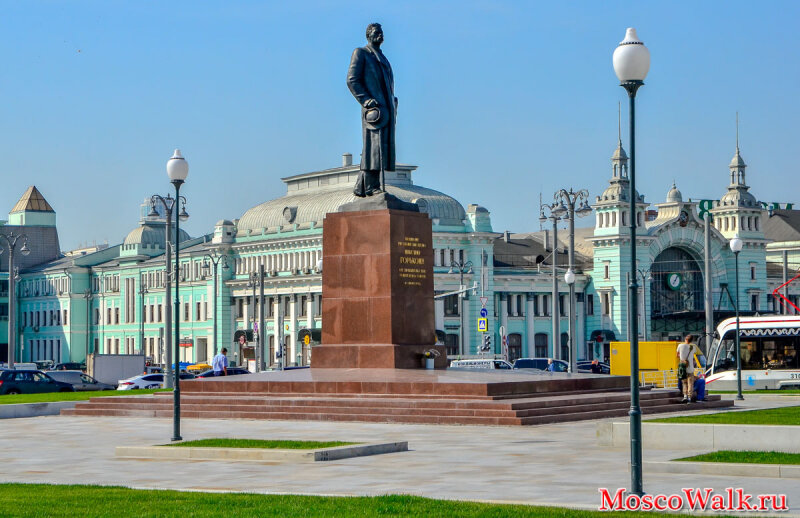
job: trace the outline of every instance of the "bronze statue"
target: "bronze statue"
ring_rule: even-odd
[[[351,92],[361,106],[361,115],[363,144],[359,174],[354,190],[355,195],[361,197],[371,196],[385,191],[384,171],[395,171],[395,130],[397,99],[394,95],[393,73],[389,62],[380,49],[384,37],[381,25],[373,22],[366,29],[367,46],[354,49],[348,71],[347,84]]]

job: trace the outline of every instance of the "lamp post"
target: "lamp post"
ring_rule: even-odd
[[[562,211],[566,205],[566,217],[569,221],[569,268],[567,273],[572,272],[572,281],[565,279],[569,287],[569,313],[568,317],[569,329],[569,372],[576,372],[577,351],[575,309],[574,262],[574,254],[575,218],[576,214],[580,217],[588,215],[592,210],[588,203],[589,193],[585,188],[575,192],[571,187],[569,191],[562,189],[555,194],[556,202],[560,201]]]
[[[213,356],[217,355],[218,323],[218,312],[217,308],[218,290],[218,266],[221,261],[223,269],[229,269],[227,255],[221,254],[215,249],[213,252],[204,256],[205,261],[203,267],[207,273],[213,267],[213,281],[214,285],[213,292],[213,304],[212,308],[213,314]]]
[[[635,155],[635,97],[638,89],[643,85],[650,66],[650,52],[638,38],[634,28],[628,28],[624,39],[613,52],[613,67],[622,87],[627,91],[629,97],[630,167],[629,196],[630,208],[630,265],[629,306],[630,324],[631,390],[630,427],[631,457],[631,492],[639,496],[643,495],[642,472],[641,416],[638,379],[639,375],[638,328],[638,285],[636,272],[636,222]]]
[[[450,262],[450,268],[448,274],[459,273],[460,277],[459,290],[464,290],[463,278],[464,274],[472,274],[473,263],[470,261],[458,261],[453,257]],[[465,354],[464,349],[464,328],[465,326],[463,301],[466,295],[465,291],[458,294],[459,300],[459,312],[461,316],[460,334],[459,343],[460,355],[463,356]]]
[[[174,320],[174,352],[175,359],[173,401],[173,434],[172,441],[182,441],[180,434],[180,376],[179,359],[180,337],[180,309],[179,286],[180,277],[179,250],[179,222],[188,218],[184,206],[180,215],[176,218],[174,239],[175,253],[175,261],[174,265],[175,281]],[[180,188],[187,178],[189,167],[187,162],[181,154],[179,149],[175,149],[173,156],[169,159],[166,166],[167,174],[175,188],[175,200],[180,199]]]
[[[643,332],[643,336],[646,342],[648,339],[648,332],[645,306],[644,302],[646,299],[647,281],[651,280],[652,278],[650,269],[638,268],[637,273],[641,276],[643,292],[642,293],[643,303],[641,307],[642,309],[642,319],[644,326]]]
[[[563,217],[566,212],[565,207],[556,203],[551,204],[541,204],[540,209],[540,216],[539,220],[543,225],[549,218],[553,224],[552,282],[551,307],[551,311],[553,342],[553,356],[559,358],[563,355],[560,354],[561,345],[560,336],[560,322],[559,291],[557,273],[558,228],[557,225],[559,220]],[[545,215],[545,211],[549,212],[549,216]]]
[[[739,287],[739,279],[738,256],[743,247],[743,242],[737,234],[729,243],[730,248],[735,257],[735,288],[736,292],[735,303],[736,325],[735,345],[736,351],[737,383],[737,400],[744,400],[742,393],[741,382],[741,361],[740,338],[740,326],[739,303],[740,296]]]
[[[145,276],[140,274],[140,288],[138,292],[140,296],[140,334],[139,341],[140,345],[140,349],[146,356],[146,351],[144,333],[145,311],[145,305],[144,303],[145,295],[149,293],[145,281]]]
[[[83,294],[83,298],[85,299],[86,307],[86,335],[85,346],[84,365],[88,363],[88,357],[90,346],[91,324],[91,309],[92,289],[86,289]]]
[[[30,254],[30,250],[27,245],[28,237],[24,234],[15,234],[12,230],[7,234],[0,233],[5,246],[0,247],[0,255],[8,248],[8,268],[9,276],[8,280],[9,292],[9,309],[8,332],[8,368],[12,370],[14,369],[16,346],[16,270],[14,264],[14,254],[19,239],[24,239],[19,250],[22,255],[26,256]]]
[[[263,342],[262,337],[264,333],[264,313],[263,309],[264,291],[264,279],[266,275],[263,263],[257,272],[252,272],[247,287],[252,287],[253,291],[253,320],[254,340],[256,343],[255,349],[256,369],[257,372],[261,370],[262,357],[261,346]],[[256,288],[259,287],[259,299],[256,298]],[[258,307],[258,316],[257,318],[255,310]],[[258,326],[255,325],[258,321]]]
[[[151,196],[151,211],[147,216],[152,217],[160,217],[155,205],[160,204],[164,209],[166,225],[165,238],[165,299],[164,303],[165,311],[164,318],[165,322],[164,343],[165,358],[164,383],[165,388],[173,388],[172,366],[173,368],[172,351],[172,313],[171,309],[172,301],[171,287],[172,281],[172,230],[173,212],[179,203],[181,209],[180,216],[184,221],[189,217],[185,210],[186,198],[182,196],[175,198],[168,194],[165,198],[156,194]]]

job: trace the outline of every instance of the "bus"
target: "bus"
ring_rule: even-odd
[[[772,315],[773,316],[739,317],[739,330],[742,390],[771,389],[800,389],[800,360],[797,355],[800,350],[800,316]],[[729,318],[722,321],[717,328],[709,353],[709,367],[706,373],[706,387],[713,390],[737,390],[735,345],[736,327],[736,318]]]

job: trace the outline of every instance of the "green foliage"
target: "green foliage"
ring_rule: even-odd
[[[646,422],[683,423],[724,424],[767,425],[785,425],[800,426],[800,406],[791,406],[789,407],[759,410],[743,411],[736,411],[702,415],[678,417],[649,420]]]
[[[336,441],[310,441],[288,440],[270,440],[248,439],[224,438],[212,438],[189,441],[185,441],[166,444],[162,446],[189,447],[228,448],[251,448],[274,449],[311,449],[326,448],[350,445],[359,443]]]
[[[149,394],[156,392],[172,391],[172,389],[135,389],[137,390],[119,391],[115,390],[97,391],[67,392],[62,392],[31,394],[22,394],[4,395],[0,396],[0,404],[40,403],[45,402],[76,401],[81,401],[96,397],[121,396],[125,396]]]
[[[766,464],[779,464],[800,465],[800,453],[789,453],[770,451],[771,452],[749,451],[741,451],[724,450],[675,460],[681,461],[708,462],[741,463]]]
[[[110,516],[147,517],[270,517],[293,518],[320,517],[418,517],[501,518],[554,517],[577,518],[586,516],[621,517],[629,518],[653,516],[648,513],[583,511],[560,508],[494,504],[429,499],[415,496],[393,495],[374,497],[327,497],[292,495],[266,495],[234,493],[210,493],[157,490],[137,490],[119,487],[28,484],[0,484],[0,508],[4,517],[66,517],[97,518]]]

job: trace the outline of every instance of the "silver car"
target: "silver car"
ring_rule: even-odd
[[[80,371],[72,370],[67,370],[63,371],[48,371],[48,375],[55,380],[71,384],[75,391],[87,391],[110,390],[116,390],[115,386],[97,381],[96,379]]]

